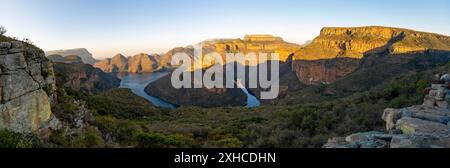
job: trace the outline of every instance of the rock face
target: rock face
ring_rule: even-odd
[[[153,72],[159,70],[157,61],[156,60],[155,56],[151,56],[146,54],[141,54],[130,57],[127,58],[120,54],[116,54],[113,58],[109,58],[98,62],[94,65],[95,67],[99,68],[105,72],[128,72],[132,73],[149,72]]]
[[[46,58],[43,51],[31,45],[18,41],[12,41],[0,42],[0,129],[8,129],[16,132],[27,133],[33,132],[34,133],[44,134],[51,129],[56,129],[59,125],[57,120],[52,113],[51,109],[51,105],[56,103],[56,90],[55,79],[51,62]]]
[[[450,81],[444,81],[443,84],[433,84],[422,105],[418,105],[401,109],[385,109],[382,119],[386,122],[386,129],[387,133],[381,132],[374,132],[358,133],[348,136],[345,138],[332,138],[322,147],[329,148],[363,148],[367,147],[372,148],[435,148],[437,147],[450,148],[450,107],[447,105],[450,100],[450,95],[448,90]]]
[[[58,86],[61,87],[67,87],[73,89],[71,90],[79,91],[90,94],[99,92],[119,87],[120,85],[120,80],[115,75],[106,73],[99,69],[95,68],[91,65],[78,62],[70,63],[64,63],[54,63],[54,67]]]
[[[85,64],[87,64],[94,65],[96,62],[92,55],[87,49],[83,48],[79,48],[75,49],[60,50],[46,51],[45,54],[47,56],[55,55],[59,55],[64,57],[74,55],[80,57]]]
[[[311,43],[295,53],[293,67],[296,71],[297,75],[302,82],[306,84],[311,84],[332,83],[342,77],[351,73],[359,67],[360,62],[364,61],[365,56],[372,55],[388,55],[392,56],[410,54],[430,54],[443,51],[450,51],[450,37],[436,34],[415,31],[406,29],[373,26],[371,27],[339,28],[323,28],[319,36],[312,41]]]

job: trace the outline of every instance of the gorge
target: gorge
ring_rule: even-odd
[[[379,134],[386,143],[392,144],[392,139],[386,140],[386,136],[405,142],[402,135],[383,133],[385,126],[381,118],[383,111],[389,108],[383,118],[389,121],[390,130],[412,135],[410,127],[419,132],[426,129],[420,123],[424,123],[401,113],[401,118],[392,119],[402,110],[414,111],[411,115],[433,121],[439,120],[439,130],[445,130],[438,137],[447,136],[448,118],[447,113],[449,109],[444,102],[449,102],[448,97],[439,97],[439,106],[435,100],[430,107],[430,96],[436,96],[439,89],[446,87],[436,78],[450,73],[450,36],[398,28],[370,26],[347,28],[323,28],[318,36],[306,46],[289,43],[278,37],[267,35],[249,35],[241,39],[216,39],[203,41],[204,55],[215,50],[222,55],[227,52],[275,52],[280,53],[280,60],[274,60],[280,63],[279,71],[280,87],[279,98],[272,100],[259,100],[260,93],[268,88],[259,87],[250,88],[245,80],[233,89],[212,88],[176,89],[171,85],[170,76],[176,66],[168,64],[176,52],[183,51],[192,57],[195,49],[191,46],[175,48],[164,54],[158,55],[140,54],[130,57],[117,55],[112,58],[89,63],[76,53],[52,53],[45,58],[43,51],[35,46],[2,36],[0,43],[0,96],[0,128],[23,134],[37,134],[45,145],[53,145],[59,147],[271,147],[321,147],[328,142],[324,147],[362,147],[365,142],[353,140],[349,142],[342,138],[333,138],[356,134],[349,138],[366,138],[377,143]],[[422,115],[429,108],[439,108],[436,116]],[[261,65],[238,65],[247,71]],[[212,65],[204,64],[202,68],[193,70],[204,72]],[[365,132],[370,130],[381,131],[375,135]],[[413,106],[425,102],[423,106]]]

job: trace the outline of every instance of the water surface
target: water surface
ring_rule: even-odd
[[[161,99],[153,96],[148,95],[144,90],[147,85],[169,74],[169,72],[155,72],[151,73],[134,73],[118,74],[119,78],[123,79],[122,80],[120,86],[120,88],[126,88],[130,89],[133,93],[148,100],[149,101],[154,105],[158,107],[170,109],[175,109],[176,105],[172,104]]]

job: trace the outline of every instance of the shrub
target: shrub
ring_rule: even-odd
[[[4,28],[6,27],[0,26],[0,35],[3,35],[8,31]]]
[[[145,132],[147,133],[141,132],[139,132],[135,134],[134,138],[137,143],[137,147],[146,148],[157,148],[176,147],[180,147],[183,145],[183,141],[181,136],[172,136],[174,135],[167,136],[160,133],[152,132]]]
[[[16,133],[6,130],[0,130],[0,148],[34,148],[39,147],[43,145],[42,141],[35,135],[33,134],[24,134]]]

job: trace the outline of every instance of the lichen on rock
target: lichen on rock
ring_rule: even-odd
[[[7,129],[15,132],[26,133],[36,133],[40,134],[46,132],[50,129],[56,129],[58,126],[58,122],[54,117],[51,110],[51,105],[56,103],[56,88],[52,65],[50,61],[46,59],[43,51],[29,44],[18,41],[0,41],[0,49],[2,52],[0,55],[0,118],[0,129]]]

